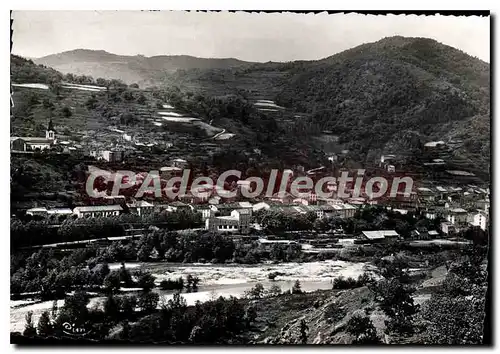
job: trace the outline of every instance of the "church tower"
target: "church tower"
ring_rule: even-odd
[[[51,140],[55,140],[55,136],[56,132],[54,129],[52,119],[50,119],[46,132],[46,139]]]

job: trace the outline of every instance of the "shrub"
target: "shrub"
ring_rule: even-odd
[[[342,277],[335,278],[333,282],[333,289],[350,289],[358,287],[362,286],[356,281],[356,280],[349,276],[346,280],[345,278],[341,276]]]
[[[304,292],[301,289],[301,285],[299,280],[296,280],[296,281],[291,290],[291,293],[294,294],[301,294]]]

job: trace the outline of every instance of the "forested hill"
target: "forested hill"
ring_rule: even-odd
[[[123,81],[128,84],[134,83],[138,83],[142,86],[155,83],[157,78],[162,76],[163,73],[177,70],[200,69],[222,69],[247,65],[251,63],[232,58],[200,58],[184,55],[178,55],[172,56],[166,55],[147,57],[142,55],[130,56],[112,54],[102,50],[96,50],[79,49],[34,59],[37,64],[41,64],[49,66],[63,73],[70,73],[78,75],[88,75],[94,77],[101,77],[107,79],[118,79]]]
[[[50,84],[61,81],[63,77],[61,73],[51,68],[36,64],[31,60],[20,57],[15,55],[11,55],[10,65],[11,81],[13,83],[37,83]]]
[[[425,142],[432,140],[460,139],[464,141],[463,148],[455,150],[455,157],[466,159],[479,168],[487,168],[490,156],[490,78],[489,65],[456,49],[426,38],[389,37],[374,43],[365,44],[319,61],[292,64],[286,82],[277,98],[278,104],[293,108],[297,111],[311,113],[310,117],[302,122],[305,129],[312,133],[327,129],[336,133],[348,148],[360,154],[362,158],[371,159],[381,152],[418,152]]]

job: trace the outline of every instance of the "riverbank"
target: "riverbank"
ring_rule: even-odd
[[[371,271],[375,268],[367,262],[351,262],[327,260],[307,263],[285,263],[273,264],[267,263],[247,266],[228,264],[207,264],[195,263],[191,264],[160,262],[154,262],[143,263],[137,262],[125,263],[126,268],[132,270],[140,269],[151,272],[157,285],[164,279],[176,279],[180,277],[185,277],[189,274],[200,278],[200,284],[197,292],[186,293],[182,294],[188,305],[193,305],[198,301],[204,302],[219,296],[227,297],[232,296],[241,297],[258,282],[267,288],[274,284],[280,286],[282,291],[290,290],[296,280],[300,281],[303,292],[311,292],[332,289],[332,279],[340,276],[356,278],[366,271]],[[54,301],[38,301],[27,299],[11,301],[11,308],[10,323],[11,331],[23,331],[25,323],[25,316],[29,311],[33,311],[33,318],[36,324],[41,313],[51,309]],[[160,293],[160,298],[166,301],[173,297],[174,291],[165,291],[157,288],[153,291]],[[106,297],[94,295],[91,299],[89,306],[101,306]],[[109,265],[111,270],[116,270],[122,265],[118,263]],[[275,272],[279,274],[273,282],[269,278],[269,274]],[[58,307],[64,305],[64,300],[57,300]]]

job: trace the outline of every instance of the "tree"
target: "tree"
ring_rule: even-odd
[[[307,344],[308,335],[308,331],[309,329],[305,320],[306,319],[302,319],[300,323],[300,329],[301,343],[303,344]]]
[[[254,306],[248,306],[245,310],[245,314],[244,316],[247,327],[251,325],[251,323],[255,322],[255,321],[257,317],[257,312]]]
[[[270,288],[267,291],[267,295],[270,297],[275,297],[280,295],[282,290],[281,290],[280,286],[276,284],[272,284]]]
[[[41,315],[38,321],[37,327],[37,331],[38,335],[46,337],[52,335],[53,333],[53,326],[51,322],[50,316],[48,311],[44,311]]]
[[[299,280],[296,280],[296,281],[293,286],[291,290],[291,293],[294,294],[301,294],[304,292],[301,289],[301,284]]]
[[[137,271],[135,275],[137,279],[137,286],[142,288],[146,291],[153,289],[155,286],[155,278],[151,273],[143,271]]]
[[[112,319],[116,318],[119,312],[119,305],[116,300],[114,296],[111,294],[109,294],[104,303],[104,314],[108,317]]]
[[[138,301],[136,296],[123,296],[119,298],[118,304],[119,303],[120,310],[126,318],[127,318],[133,315]]]
[[[36,336],[37,333],[35,328],[34,325],[32,317],[33,313],[34,312],[30,311],[25,315],[25,322],[26,320],[25,328],[22,335],[30,337]]]
[[[346,331],[354,337],[353,344],[376,344],[381,342],[377,335],[376,330],[371,320],[366,316],[360,314],[356,312],[349,320],[346,327]]]
[[[70,108],[65,106],[65,107],[62,108],[61,112],[63,116],[63,117],[68,118],[72,116],[72,112]]]
[[[120,280],[120,276],[118,272],[114,271],[110,273],[104,278],[103,285],[106,289],[110,291],[117,290],[121,287]]]
[[[142,311],[147,312],[151,312],[155,310],[158,304],[159,300],[159,296],[157,293],[151,292],[144,292],[139,295],[138,301],[138,305],[141,309]]]
[[[250,298],[251,299],[259,299],[263,297],[264,293],[264,287],[261,283],[257,283],[256,285],[249,290],[245,292],[246,297]]]

